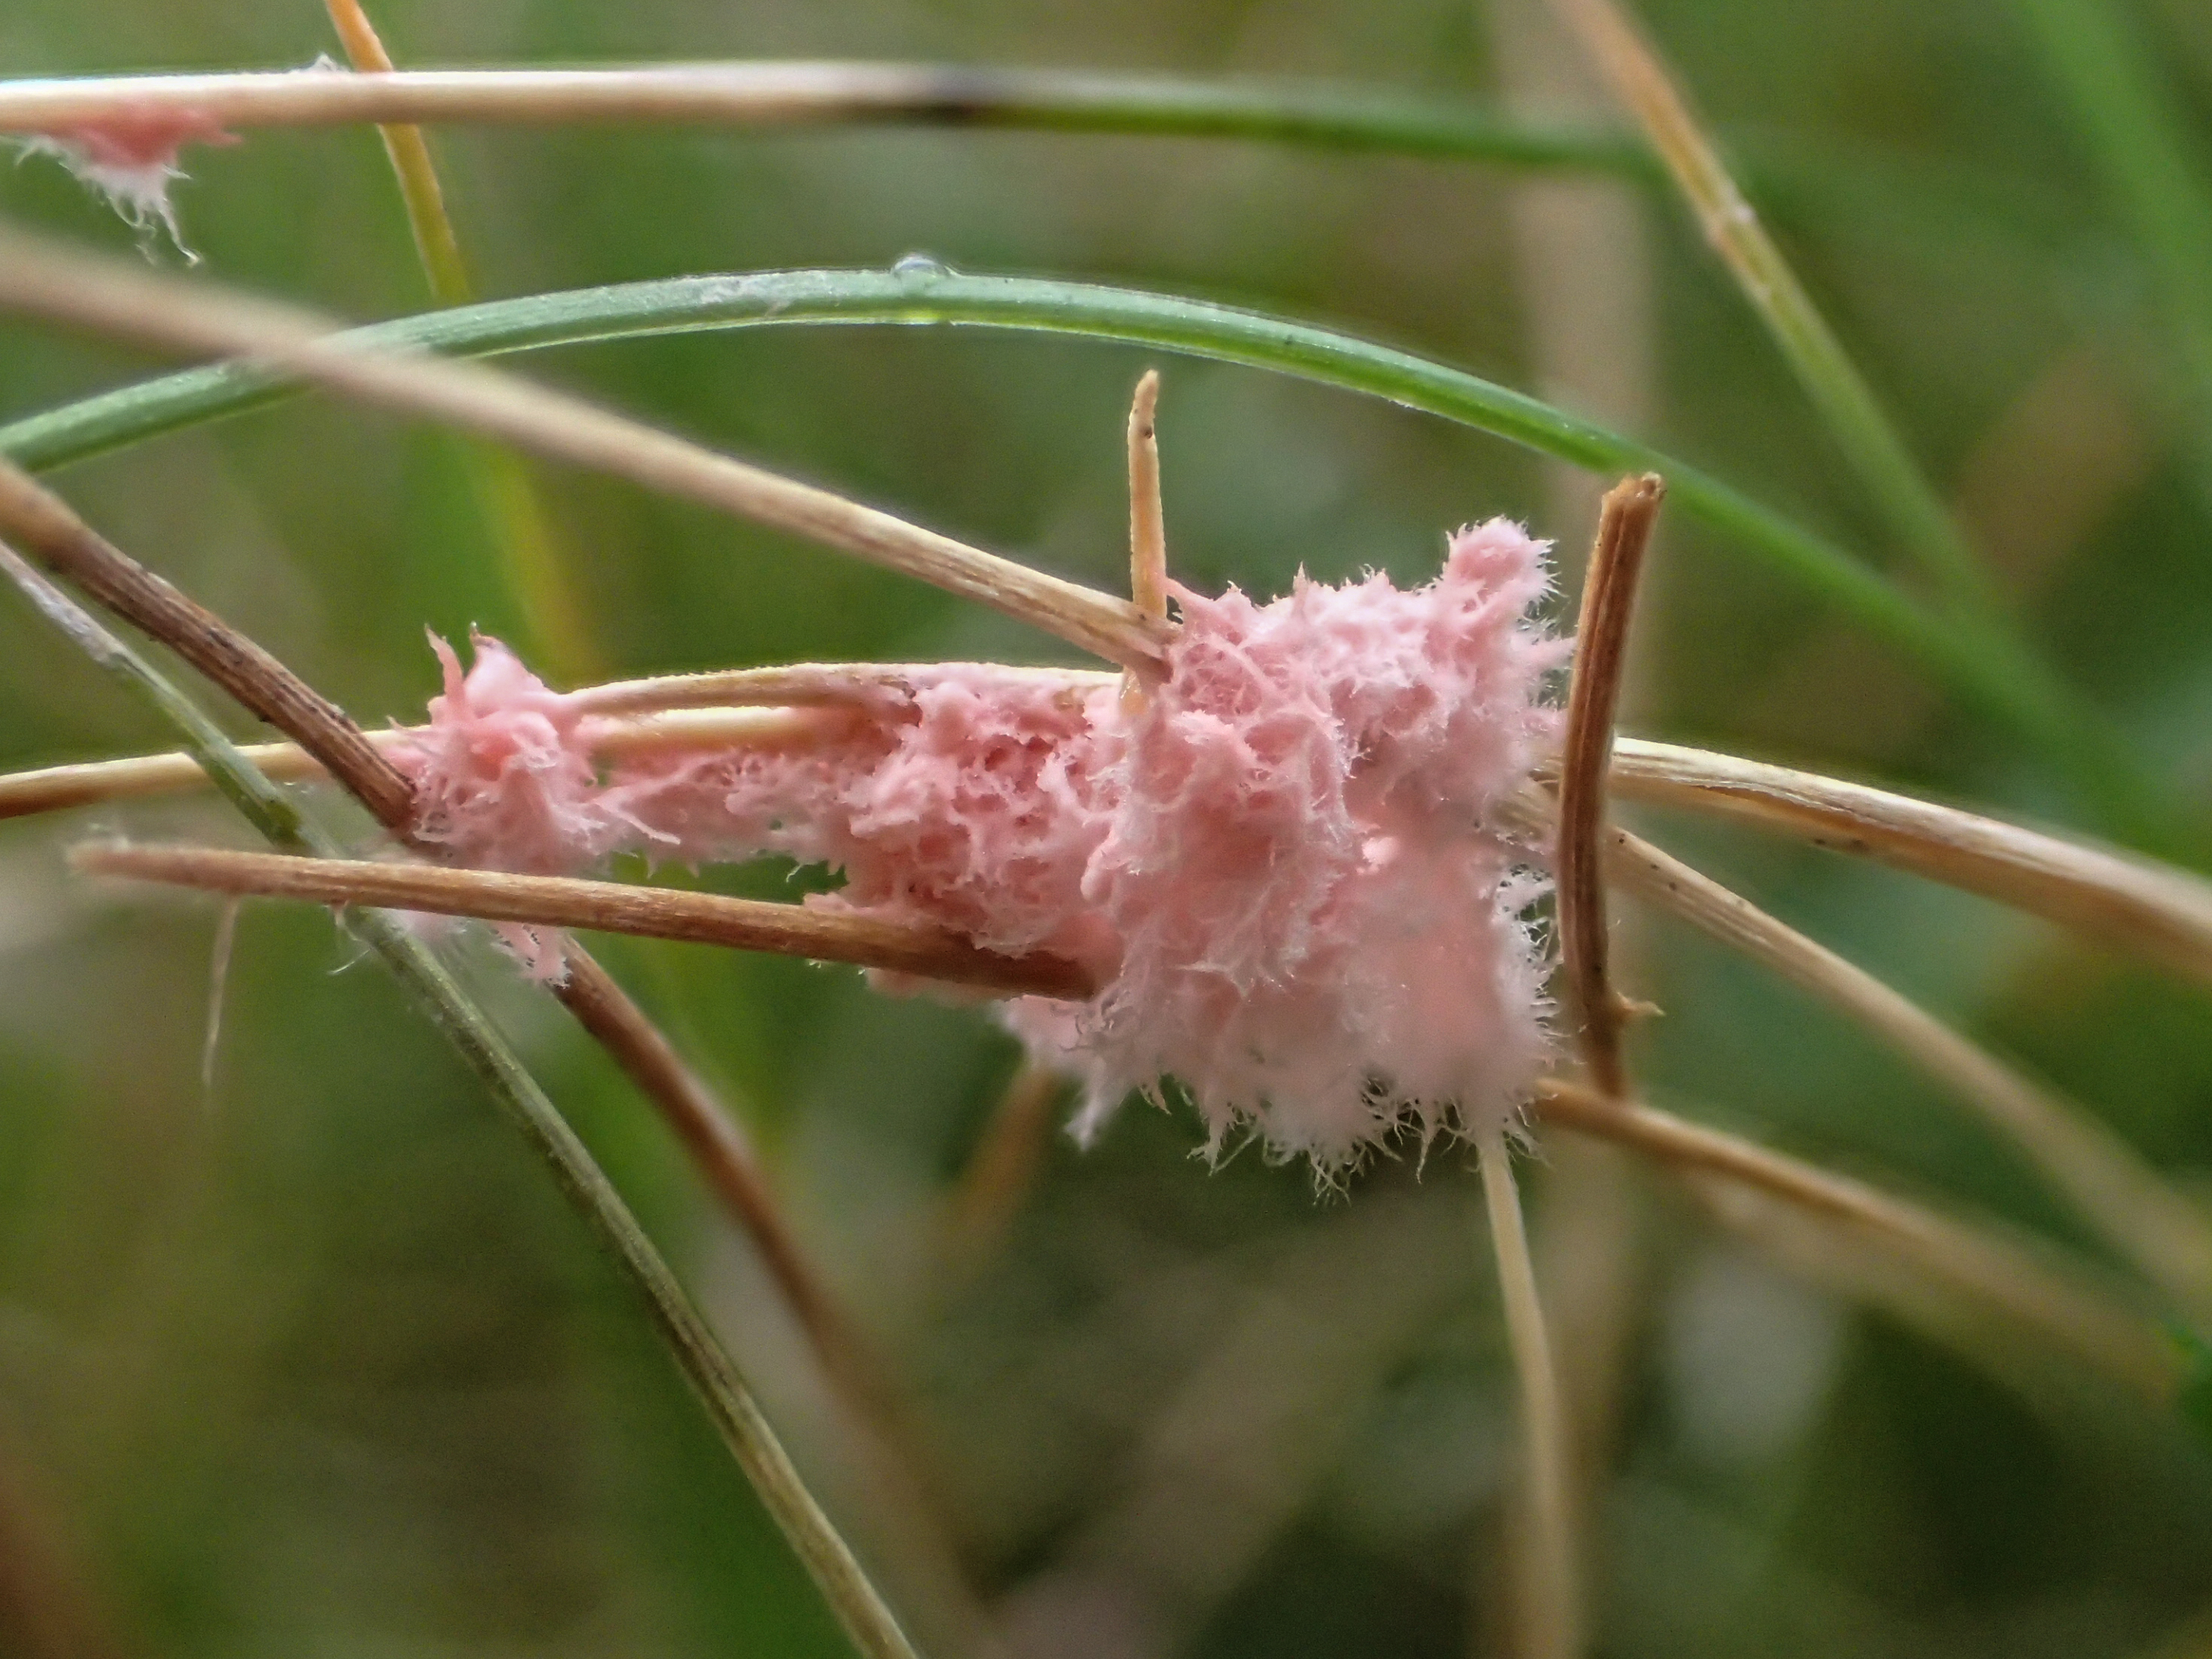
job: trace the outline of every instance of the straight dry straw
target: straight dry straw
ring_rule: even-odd
[[[1071,961],[1042,953],[1012,957],[988,951],[951,932],[793,905],[611,882],[349,860],[312,859],[194,848],[91,844],[75,849],[70,863],[84,872],[191,887],[215,892],[425,912],[526,925],[619,933],[857,964],[997,993],[1081,1001],[1097,993],[1088,972]]]

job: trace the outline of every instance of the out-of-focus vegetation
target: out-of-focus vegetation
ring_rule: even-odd
[[[240,923],[210,1085],[200,1080],[215,907],[79,888],[60,872],[82,819],[0,828],[0,1604],[94,1652],[130,1655],[836,1654],[842,1639],[619,1285],[452,1054],[319,912],[250,907]],[[616,941],[605,957],[743,1116],[805,1243],[909,1400],[944,1524],[1024,1654],[1437,1654],[1501,1650],[1513,1391],[1463,1156],[1382,1162],[1335,1197],[1249,1153],[1208,1172],[1190,1118],[1133,1103],[1087,1154],[1057,1140],[1002,1231],[954,1249],[946,1217],[1016,1060],[977,1011],[872,995],[853,973]],[[1569,1383],[1600,1463],[1588,1473],[1596,1650],[1608,1655],[2179,1656],[2212,1648],[2212,1446],[2099,1378],[1707,1211],[1665,1178],[1555,1135],[1526,1169]],[[441,131],[432,140],[481,291],[496,296],[689,272],[896,262],[1086,276],[1331,321],[1548,396],[1711,469],[1892,568],[1888,537],[1755,321],[1668,198],[1634,184],[1198,140],[881,130],[787,133],[641,128]],[[1654,0],[1642,12],[1753,179],[1769,221],[2042,652],[2179,803],[2181,842],[2212,843],[2212,500],[2167,268],[2094,160],[2021,6]],[[1570,589],[1594,492],[1516,449],[1416,414],[1265,374],[1091,343],[961,330],[759,330],[542,354],[525,370],[1101,586],[1125,579],[1122,416],[1137,373],[1162,362],[1166,514],[1176,574],[1273,594],[1295,573],[1425,574],[1449,526],[1503,512],[1560,539]],[[422,632],[485,629],[546,659],[505,584],[463,452],[450,437],[310,398],[72,469],[58,483],[95,524],[270,646],[367,723],[415,715],[435,682]],[[833,55],[1343,78],[1596,123],[1615,118],[1535,0],[1124,0],[386,4],[375,16],[403,64]],[[2212,1165],[2212,1009],[2203,994],[1984,904],[1829,856],[1668,818],[1653,833],[2074,1094],[2187,1187]],[[2091,821],[2047,767],[1708,532],[1668,526],[1638,641],[1631,729],[1859,774],[2064,823]],[[1655,1098],[1859,1174],[2098,1253],[2002,1145],[1832,1015],[1668,923],[1626,922],[1624,981],[1665,1007],[1633,1056]],[[1049,658],[1050,642],[929,590],[600,478],[532,469],[590,637],[568,678],[807,659]],[[485,947],[473,979],[711,1312],[830,1506],[902,1599],[925,1577],[760,1272],[669,1139],[601,1057]],[[216,276],[367,319],[428,304],[388,167],[372,131],[266,132],[192,157],[185,233]],[[316,0],[14,0],[0,15],[0,75],[304,64],[335,46]],[[0,605],[0,763],[12,769],[173,742],[12,600]],[[2212,12],[2179,0],[2115,4],[2212,182]],[[0,418],[145,374],[151,358],[0,319]],[[131,239],[50,161],[0,173],[0,209],[121,250]],[[234,836],[217,806],[183,803],[100,814],[100,825]],[[788,893],[781,871],[703,877],[733,891]]]

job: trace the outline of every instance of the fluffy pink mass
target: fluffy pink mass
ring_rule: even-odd
[[[168,187],[185,176],[178,161],[185,144],[230,145],[239,141],[211,119],[195,112],[146,108],[128,109],[107,118],[27,136],[17,141],[21,153],[52,155],[88,186],[100,191],[135,230],[149,234],[158,223],[173,244],[197,263],[182,241]]]
[[[1494,810],[1555,738],[1559,717],[1541,695],[1566,649],[1530,619],[1547,586],[1540,544],[1499,520],[1457,534],[1437,579],[1407,592],[1379,575],[1339,587],[1304,580],[1272,605],[1175,590],[1183,614],[1161,680],[1126,707],[1116,688],[973,664],[925,671],[889,701],[831,712],[800,739],[594,765],[591,724],[489,640],[465,678],[442,645],[447,686],[403,761],[416,781],[422,834],[465,862],[533,872],[582,869],[620,849],[696,862],[780,853],[842,870],[844,888],[809,902],[953,928],[1004,952],[1048,950],[1081,960],[1104,988],[1085,1005],[1019,1000],[1005,1015],[1035,1057],[1080,1077],[1088,1094],[1077,1127],[1088,1134],[1128,1092],[1177,1079],[1205,1118],[1214,1148],[1244,1132],[1334,1172],[1401,1126],[1427,1137],[1510,1115],[1549,1053],[1541,987],[1547,963],[1524,914],[1543,887],[1521,849],[1490,829]]]

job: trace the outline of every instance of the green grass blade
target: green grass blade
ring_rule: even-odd
[[[418,349],[486,356],[549,346],[765,325],[960,325],[1061,333],[1153,347],[1268,370],[1386,399],[1492,434],[1544,454],[1600,471],[1662,471],[1675,509],[1705,522],[1771,571],[1916,660],[1970,704],[2045,752],[2096,805],[2106,829],[2136,842],[2162,843],[2157,794],[2130,771],[2121,749],[2029,653],[2003,635],[1932,612],[1842,549],[1701,470],[1510,389],[1413,354],[1305,324],[1201,301],[1076,283],[957,274],[937,269],[917,272],[808,270],[672,279],[495,301],[374,325],[343,336],[365,349]],[[185,371],[0,428],[0,451],[33,470],[52,469],[183,428],[264,405],[295,389],[277,374],[247,363]]]
[[[2178,103],[2130,24],[2121,0],[2018,0],[2023,17],[2146,261],[2173,336],[2201,486],[2212,501],[2212,185],[2191,153],[2198,149]]]
[[[1747,200],[1711,138],[1654,47],[1614,0],[1558,0],[1558,5],[1623,102],[1637,118],[1705,236],[1768,332],[1815,410],[1905,550],[1929,574],[1950,606],[1996,632],[2012,628],[1986,572],[1868,383]]]
[[[1655,159],[1633,136],[1598,128],[1529,121],[1465,104],[1291,83],[1259,86],[1194,79],[1055,72],[956,70],[938,72],[946,80],[942,96],[909,107],[904,118],[963,126],[1141,136],[1229,138],[1481,162],[1530,171],[1603,172],[1656,181],[1661,175]]]
[[[871,1659],[915,1659],[906,1638],[849,1550],[805,1488],[744,1380],[622,1198],[518,1056],[424,943],[387,912],[365,909],[348,912],[348,926],[386,963],[416,1007],[450,1039],[505,1115],[522,1132],[595,1237],[635,1291],[719,1431],[860,1653]],[[215,785],[278,850],[335,857],[345,851],[305,818],[291,799],[254,765],[193,702],[149,663],[1,543],[0,573],[21,590],[44,617],[171,725]]]
[[[463,438],[458,450],[500,568],[523,622],[530,651],[564,678],[582,678],[602,669],[568,567],[523,459],[507,448]],[[405,211],[422,269],[433,299],[446,307],[472,303],[477,297],[427,140],[418,125],[389,123],[378,128]],[[326,9],[356,73],[390,74],[395,68],[360,0],[326,0]]]

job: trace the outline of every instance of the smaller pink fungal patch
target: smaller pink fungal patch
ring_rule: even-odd
[[[58,158],[78,179],[101,193],[121,216],[144,237],[159,226],[189,261],[198,258],[183,242],[170,193],[170,185],[186,177],[178,162],[185,144],[231,145],[240,141],[214,121],[194,112],[149,108],[125,111],[100,121],[78,124],[27,136],[17,140],[21,155],[44,154]]]
[[[441,643],[447,688],[400,759],[417,785],[421,836],[466,862],[525,871],[580,870],[622,849],[696,862],[780,854],[842,870],[846,885],[809,902],[951,928],[1006,953],[1048,950],[1083,962],[1103,988],[1087,1004],[1016,1000],[1004,1018],[1037,1059],[1079,1076],[1087,1089],[1077,1132],[1091,1134],[1127,1094],[1178,1079],[1206,1121],[1213,1151],[1246,1133],[1333,1176],[1401,1127],[1429,1138],[1510,1118],[1550,1053],[1541,987],[1549,964],[1526,915],[1545,887],[1528,852],[1491,829],[1494,810],[1556,739],[1559,716],[1542,694],[1568,649],[1531,620],[1547,588],[1542,546],[1506,520],[1456,534],[1437,578],[1407,592],[1379,575],[1339,587],[1304,580],[1273,604],[1175,590],[1184,616],[1161,679],[1128,708],[1117,690],[975,664],[930,670],[887,706],[827,711],[804,741],[653,756],[601,770],[592,759],[592,723],[489,640],[466,675]]]

